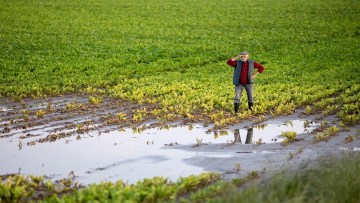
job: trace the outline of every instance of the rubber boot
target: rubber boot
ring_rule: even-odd
[[[249,109],[252,111],[252,106],[253,108],[254,103],[250,102],[248,104]]]
[[[239,109],[240,105],[240,103],[234,103],[234,112],[237,113]]]

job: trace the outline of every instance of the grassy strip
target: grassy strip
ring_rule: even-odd
[[[223,196],[212,201],[213,202],[259,202],[263,203],[286,202],[297,202],[301,203],[312,202],[326,203],[347,202],[360,202],[360,178],[356,178],[360,176],[360,153],[354,153],[352,154],[345,154],[340,157],[332,156],[320,159],[319,165],[313,168],[300,169],[296,171],[285,171],[276,175],[268,182],[261,186],[255,186],[244,191],[229,195]]]

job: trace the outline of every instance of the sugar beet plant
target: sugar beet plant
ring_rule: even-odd
[[[188,194],[193,191],[205,188],[210,184],[217,183],[220,179],[220,175],[212,173],[204,173],[199,175],[182,178],[175,182],[172,182],[166,178],[160,177],[156,177],[149,179],[145,179],[134,184],[126,184],[120,180],[115,183],[110,182],[106,182],[90,185],[83,189],[77,183],[73,183],[71,179],[63,179],[56,183],[46,180],[42,177],[31,176],[31,177],[17,175],[13,176],[7,177],[5,181],[0,182],[0,202],[28,202],[36,200],[44,200],[40,202],[106,202],[110,201],[119,202],[174,202],[175,199]]]
[[[343,0],[300,0],[295,3],[290,0],[271,1],[257,0],[245,0],[240,3],[234,0],[212,1],[174,1],[146,0],[135,1],[95,0],[53,1],[35,0],[30,3],[26,1],[10,1],[0,0],[0,96],[20,100],[24,97],[41,97],[73,92],[82,92],[93,93],[99,90],[115,97],[141,103],[157,104],[157,108],[146,113],[167,120],[174,120],[183,116],[192,120],[210,119],[222,126],[253,115],[269,113],[276,115],[291,114],[296,108],[308,106],[308,113],[312,113],[310,107],[319,108],[327,114],[337,114],[345,125],[355,125],[359,123],[359,74],[358,64],[360,27],[359,2]],[[236,117],[230,114],[233,97],[232,68],[226,65],[226,60],[243,50],[249,50],[253,58],[265,66],[265,72],[256,78],[255,95],[256,102],[253,113],[244,111]],[[336,98],[328,109],[322,109],[322,103],[314,106],[314,102],[332,102],[331,98]],[[240,12],[240,10],[251,11],[256,10],[257,12]],[[246,107],[244,99],[242,109]]]

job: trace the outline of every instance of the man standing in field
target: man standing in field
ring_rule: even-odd
[[[234,69],[233,83],[235,86],[235,91],[234,110],[236,114],[239,109],[240,105],[240,101],[243,90],[245,88],[247,94],[248,102],[248,106],[251,111],[254,104],[253,91],[254,93],[254,80],[257,75],[263,72],[264,68],[261,64],[258,63],[253,60],[249,60],[249,52],[243,51],[238,55],[228,60],[227,64],[235,68]],[[259,70],[253,74],[255,68]]]

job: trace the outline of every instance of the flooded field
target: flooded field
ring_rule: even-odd
[[[83,184],[97,183],[103,180],[115,181],[121,179],[130,183],[155,176],[163,176],[175,180],[182,176],[186,176],[212,170],[209,166],[213,160],[234,160],[246,154],[276,154],[275,156],[283,157],[296,150],[283,148],[279,145],[284,139],[282,132],[292,131],[301,136],[301,140],[312,140],[311,132],[319,127],[320,123],[316,121],[292,117],[286,118],[272,118],[256,124],[249,122],[231,126],[225,129],[217,130],[210,125],[206,126],[199,124],[185,125],[181,123],[162,123],[152,120],[147,121],[145,125],[132,126],[128,123],[109,123],[115,113],[120,112],[129,113],[132,108],[139,108],[135,105],[119,101],[107,100],[98,106],[91,106],[86,99],[81,97],[64,99],[59,97],[45,102],[41,100],[32,100],[28,102],[10,104],[4,100],[1,105],[0,138],[0,174],[10,174],[15,173],[41,175],[45,175],[54,179],[66,178],[69,174],[75,174],[76,180]],[[82,104],[82,107],[69,110],[68,104]],[[207,164],[194,163],[194,160],[208,159]],[[220,146],[215,150],[203,150],[210,146]],[[48,111],[43,117],[38,115],[40,110]],[[264,145],[277,146],[259,148]],[[229,163],[228,168],[234,167]],[[232,150],[223,149],[232,147]]]

